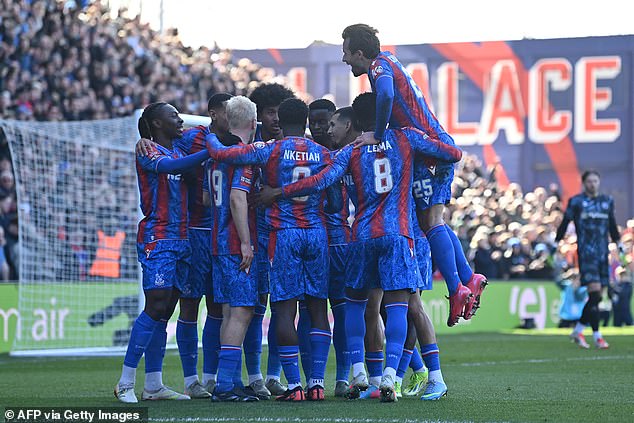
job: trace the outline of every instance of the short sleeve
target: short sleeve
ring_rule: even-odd
[[[233,174],[231,189],[236,189],[244,191],[249,193],[251,189],[253,178],[253,168],[250,166],[236,167]]]
[[[152,146],[147,156],[137,155],[137,161],[141,167],[145,170],[149,172],[158,173],[157,170],[158,163],[163,159],[167,157],[159,151],[156,147]]]

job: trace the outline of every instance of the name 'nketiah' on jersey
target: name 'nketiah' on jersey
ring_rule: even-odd
[[[262,178],[264,183],[275,188],[285,186],[314,174],[318,173],[330,163],[330,151],[326,148],[309,139],[301,137],[290,136],[282,139],[265,143],[257,142],[241,147],[230,147],[226,148],[219,143],[216,137],[208,137],[208,147],[211,156],[220,161],[229,161],[235,164],[258,164],[262,166]],[[312,228],[325,227],[325,219],[322,206],[326,196],[322,193],[315,193],[306,196],[278,201],[266,210],[266,221],[272,230],[291,228]]]

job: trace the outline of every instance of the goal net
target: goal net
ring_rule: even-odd
[[[18,354],[44,350],[87,351],[120,346],[127,341],[130,323],[138,312],[138,269],[135,247],[138,199],[133,150],[136,127],[134,117],[101,121],[51,122],[0,121],[0,127],[10,146],[17,190],[19,238],[19,316],[12,353]]]

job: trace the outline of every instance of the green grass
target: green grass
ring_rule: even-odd
[[[410,421],[501,421],[524,422],[634,422],[634,336],[613,336],[608,338],[612,348],[606,351],[581,350],[569,343],[565,336],[494,334],[442,335],[440,342],[443,373],[449,388],[449,396],[435,402],[424,402],[417,399],[403,399],[394,404],[364,401],[348,401],[329,397],[322,403],[285,404],[271,401],[248,404],[215,404],[202,400],[174,403],[140,403],[142,407],[149,407],[150,420],[179,422],[189,418],[193,421],[289,421],[358,422],[380,421],[398,423]],[[112,389],[118,378],[122,358],[12,358],[2,354],[0,358],[0,380],[4,389],[0,401],[0,406],[88,406],[109,407],[121,405],[112,397]],[[177,351],[168,351],[165,363],[165,383],[173,387],[182,387],[181,369]],[[334,358],[331,354],[328,370],[328,394],[332,395],[334,380]],[[140,396],[143,375],[141,370],[138,376],[137,392]]]

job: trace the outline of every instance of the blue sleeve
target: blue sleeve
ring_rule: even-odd
[[[406,136],[415,152],[425,156],[434,158],[445,162],[454,163],[460,161],[463,152],[458,148],[429,137],[423,132],[414,128],[406,128],[402,130]]]
[[[340,183],[336,183],[326,188],[326,198],[327,200],[324,209],[325,212],[329,214],[339,213],[343,207],[343,195],[342,188]]]
[[[209,158],[209,153],[205,150],[200,151],[200,152],[187,156],[183,158],[175,159],[164,156],[156,165],[156,172],[159,173],[180,174],[198,165],[205,160]]]
[[[222,145],[215,134],[209,133],[205,138],[207,149],[211,158],[215,160],[224,162],[233,165],[243,166],[248,165],[262,165],[266,164],[274,148],[274,143],[257,142],[246,145],[236,145],[228,147]]]
[[[338,152],[333,162],[319,173],[303,179],[282,188],[282,195],[287,198],[310,195],[324,190],[328,187],[339,181],[344,175],[347,170],[349,161],[353,151],[353,145],[348,145]]]
[[[187,155],[189,155],[194,140],[198,132],[197,128],[191,128],[186,130],[181,137],[173,141],[173,145],[183,151]]]
[[[157,167],[160,162],[161,161],[168,158],[166,156],[160,153],[155,149],[150,152],[149,156],[137,155],[136,159],[138,164],[146,171],[150,172],[157,173]]]
[[[383,74],[378,77],[375,83],[376,98],[376,122],[374,138],[378,140],[382,140],[391,116],[394,97],[394,85],[393,78],[389,75]]]

